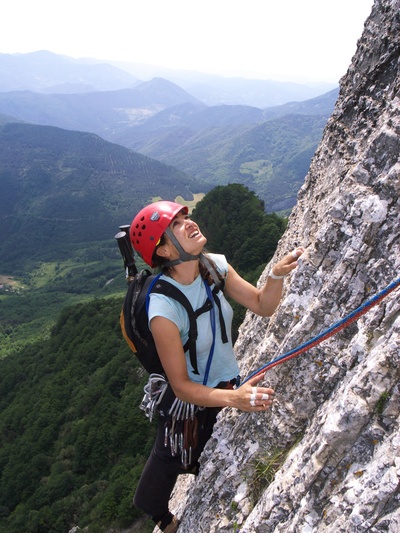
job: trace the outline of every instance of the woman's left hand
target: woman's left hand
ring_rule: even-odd
[[[304,252],[304,247],[296,247],[293,251],[286,255],[278,262],[274,265],[272,269],[272,273],[276,276],[285,276],[288,274],[298,266],[298,259]]]

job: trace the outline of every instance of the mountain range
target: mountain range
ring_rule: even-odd
[[[28,90],[45,93],[73,93],[115,90],[134,87],[142,82],[161,77],[175,83],[207,105],[234,104],[249,105],[263,108],[296,100],[300,101],[312,98],[333,89],[336,85],[327,83],[314,83],[304,84],[271,80],[258,80],[217,76],[191,71],[179,71],[153,66],[114,61],[109,62],[88,58],[76,59],[43,50],[25,54],[0,54],[0,91]]]
[[[327,120],[333,109],[338,93],[337,88],[306,101],[290,102],[264,109],[247,105],[208,105],[173,82],[162,78],[156,78],[143,82],[129,73],[122,75],[117,67],[74,60],[46,52],[12,56],[0,55],[0,87],[11,87],[13,79],[19,80],[17,85],[25,90],[0,92],[0,123],[23,122],[97,134],[106,140],[120,145],[172,166],[189,175],[193,190],[207,190],[216,184],[235,182],[244,183],[263,200],[267,211],[289,210],[293,205]],[[66,84],[82,92],[48,94],[44,92],[57,87],[66,89]],[[111,84],[120,88],[113,90],[99,90],[84,93],[93,87],[106,89]],[[5,65],[11,65],[9,77],[5,86]],[[16,75],[25,67],[25,77]],[[103,85],[98,81],[104,78],[109,81]],[[83,83],[77,88],[77,80]],[[176,186],[171,183],[171,192]]]
[[[68,57],[59,55],[46,51],[39,51],[34,53],[22,54],[0,54],[0,92],[11,91],[28,90],[36,92],[66,93],[87,92],[110,90],[117,90],[123,88],[135,86],[139,80],[132,75],[110,64],[91,61],[78,61]]]

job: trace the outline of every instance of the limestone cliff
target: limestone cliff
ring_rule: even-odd
[[[399,423],[400,401],[400,290],[396,290],[351,326],[304,354],[267,372],[264,380],[276,390],[277,401],[272,410],[264,415],[246,414],[228,409],[222,410],[215,432],[202,457],[202,471],[198,478],[182,478],[175,492],[173,507],[183,519],[178,533],[231,533],[400,532],[400,438]],[[349,313],[400,276],[400,88],[399,65],[400,35],[400,0],[376,0],[349,70],[342,80],[338,101],[298,197],[298,201],[272,263],[297,244],[307,248],[300,266],[285,282],[284,297],[274,316],[268,320],[247,313],[236,348],[244,377],[271,359],[313,337]]]

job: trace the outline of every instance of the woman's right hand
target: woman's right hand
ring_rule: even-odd
[[[252,378],[233,392],[237,393],[234,402],[234,407],[247,412],[254,412],[265,411],[269,409],[273,402],[275,393],[273,389],[265,387],[258,387],[257,384],[264,378],[264,374],[262,374]]]

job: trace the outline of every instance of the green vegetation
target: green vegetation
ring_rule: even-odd
[[[389,392],[388,391],[384,391],[380,396],[377,402],[375,409],[376,413],[380,416],[382,416],[385,407],[387,403],[391,396]]]
[[[254,460],[250,483],[252,488],[251,496],[254,504],[258,502],[262,494],[265,490],[273,481],[276,473],[282,466],[291,451],[299,444],[303,437],[303,433],[299,432],[293,441],[288,443],[283,447],[277,447],[264,453],[261,452]]]
[[[143,373],[121,337],[118,318],[121,303],[119,299],[99,300],[65,309],[60,315],[49,340],[30,345],[21,353],[12,354],[0,362],[0,467],[2,474],[0,484],[0,530],[10,533],[31,532],[65,532],[78,521],[80,526],[89,526],[89,531],[99,533],[106,530],[106,526],[128,527],[139,514],[132,508],[131,500],[136,484],[152,443],[155,426],[150,424],[138,408],[142,397]]]
[[[32,269],[25,273],[21,268],[18,273],[21,277],[13,280],[15,289],[11,292],[3,291],[0,300],[1,311],[0,324],[0,357],[23,350],[25,346],[47,338],[58,315],[63,307],[85,301],[89,301],[96,297],[105,297],[118,294],[122,298],[125,287],[124,274],[121,267],[121,261],[116,244],[112,239],[101,243],[93,243],[81,249],[77,249],[65,260],[42,262],[35,263]]]
[[[180,130],[167,133],[161,127],[162,137],[158,142],[152,137],[148,146],[141,147],[144,153],[162,160],[202,180],[203,184],[214,186],[232,183],[239,183],[254,191],[257,196],[263,200],[267,212],[275,212],[290,209],[295,205],[297,194],[308,171],[312,157],[321,139],[328,115],[286,115],[256,124],[245,121],[241,124],[221,127],[210,127],[185,133],[185,144],[179,144],[179,150],[170,148],[170,144],[165,141],[167,134],[173,146],[173,139],[179,135]]]
[[[257,271],[270,260],[275,251],[279,239],[282,235],[286,225],[285,220],[274,214],[265,214],[263,202],[245,186],[237,184],[232,184],[225,186],[217,186],[198,204],[193,212],[193,217],[199,224],[203,232],[208,238],[207,247],[209,251],[218,252],[222,251],[237,270],[241,273],[248,274]]]
[[[263,454],[260,454],[253,462],[253,467],[251,483],[252,489],[251,495],[254,505],[258,502],[262,494],[265,490],[273,481],[276,473],[281,467],[285,461],[292,449],[301,441],[303,434],[299,433],[295,441],[289,443],[284,447],[278,447]]]
[[[255,504],[259,499],[263,492],[272,482],[276,473],[284,462],[290,450],[291,449],[279,448],[267,453],[256,460],[254,466],[254,476],[251,482],[252,488],[252,498]]]

